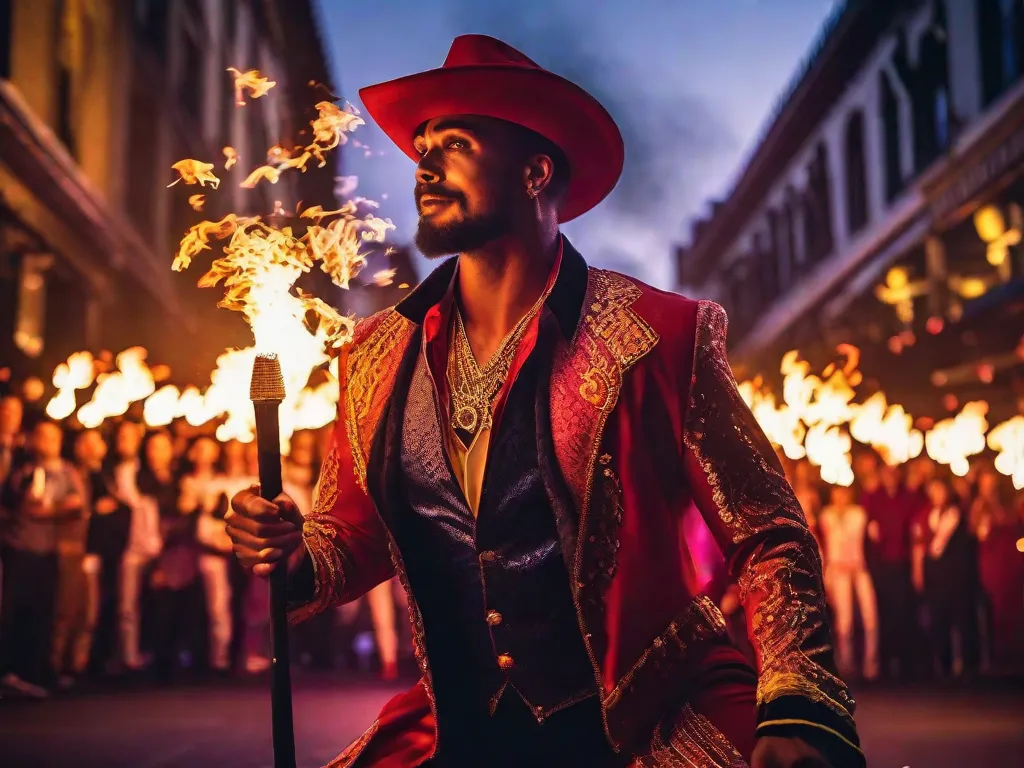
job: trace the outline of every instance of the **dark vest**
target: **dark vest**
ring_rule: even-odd
[[[549,491],[541,465],[537,428],[538,401],[538,356],[535,352],[525,364],[511,390],[498,431],[492,437],[478,519],[474,519],[448,458],[433,389],[421,354],[412,375],[403,417],[400,456],[405,501],[395,513],[396,537],[423,620],[440,721],[449,702],[461,710],[470,700],[478,713],[496,706],[501,695],[520,695],[537,720],[597,692],[595,676],[579,628]]]

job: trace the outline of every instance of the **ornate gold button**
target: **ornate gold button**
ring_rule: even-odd
[[[479,553],[480,560],[487,562],[492,562],[495,558],[495,552],[488,550]]]
[[[515,665],[513,657],[507,654],[502,654],[497,657],[498,666],[503,670],[511,670]]]
[[[501,623],[503,619],[502,615],[498,611],[490,610],[487,614],[486,618],[487,624],[491,626],[495,626]]]

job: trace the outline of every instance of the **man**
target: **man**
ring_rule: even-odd
[[[924,640],[918,627],[911,569],[912,542],[911,523],[921,512],[921,498],[906,489],[903,484],[899,468],[885,464],[880,467],[879,484],[875,491],[865,496],[863,502],[868,518],[867,534],[869,542],[868,556],[872,579],[876,589],[879,619],[881,668],[884,675],[906,679],[920,671],[915,668],[915,657]]]
[[[270,505],[248,490],[235,498],[228,524],[239,559],[263,575],[286,563],[298,619],[358,596],[397,573],[407,591],[423,679],[388,704],[366,732],[333,766],[756,766],[862,765],[848,691],[833,669],[817,548],[773,452],[737,393],[725,356],[725,315],[719,306],[664,293],[617,274],[589,268],[557,228],[598,204],[614,188],[623,164],[623,142],[611,117],[590,95],[495,39],[472,35],[456,39],[443,68],[364,89],[361,100],[379,125],[417,164],[415,192],[421,214],[416,244],[426,255],[460,254],[443,264],[398,306],[362,321],[340,362],[342,396],[334,442],[320,478],[314,511],[304,522],[287,496]],[[693,572],[680,524],[693,499],[739,580],[758,658],[759,681],[727,639],[722,614],[684,574]]]
[[[4,624],[0,628],[1,651],[0,656],[0,683],[18,693],[35,698],[46,698],[54,681],[51,653],[58,586],[58,533],[61,522],[80,518],[84,510],[84,489],[79,475],[70,463],[61,458],[63,434],[59,425],[49,421],[40,421],[31,433],[31,458],[12,474],[4,491],[4,506],[12,512],[6,543],[4,590]]]

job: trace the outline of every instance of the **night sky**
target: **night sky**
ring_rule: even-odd
[[[810,47],[835,1],[825,0],[506,0],[380,0],[357,4],[342,0],[320,0],[328,44],[341,94],[362,110],[357,91],[362,86],[441,66],[454,36],[466,33],[491,34],[518,48],[543,67],[574,80],[597,97],[617,120],[626,142],[626,168],[617,188],[602,205],[563,229],[592,264],[629,273],[663,288],[671,287],[674,276],[670,247],[688,232],[688,223],[711,197],[725,193],[771,108]],[[396,242],[411,241],[417,218],[412,197],[414,165],[369,121],[354,136],[373,152],[351,147],[345,154],[344,173],[359,176],[358,194],[381,202],[380,215],[391,217],[397,225]]]

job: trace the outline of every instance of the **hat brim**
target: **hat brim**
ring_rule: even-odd
[[[504,65],[475,65],[431,70],[363,88],[359,93],[365,109],[383,131],[407,156],[418,162],[419,157],[413,145],[416,130],[427,121],[445,115],[478,115],[505,120],[528,128],[550,140],[564,152],[570,165],[570,184],[559,215],[560,223],[572,220],[593,208],[611,192],[621,175],[624,159],[623,139],[614,120],[598,101],[571,81],[544,70]]]

